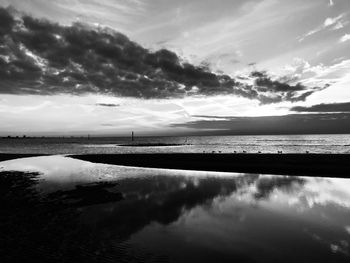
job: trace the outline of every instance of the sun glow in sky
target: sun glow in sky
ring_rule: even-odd
[[[196,129],[185,124],[211,117],[215,129],[215,118],[231,117],[283,116],[302,112],[293,111],[296,106],[311,107],[318,104],[331,105],[350,102],[350,0],[297,0],[293,1],[271,0],[222,0],[218,1],[202,0],[134,0],[130,1],[114,0],[52,0],[0,0],[0,6],[7,8],[0,12],[0,21],[6,21],[8,14],[14,17],[17,24],[0,30],[0,66],[4,69],[0,73],[0,135],[15,134],[78,134],[125,135],[133,130],[146,135],[193,133]],[[76,39],[69,39],[70,30],[78,30],[81,38],[93,31],[97,40],[93,47],[79,45],[79,50],[72,52]],[[68,49],[62,59],[66,59],[65,68],[61,68],[56,55],[63,47]],[[112,60],[111,55],[133,58],[125,62],[119,58]],[[54,37],[54,44],[45,46],[49,35]],[[113,53],[117,42],[123,55]],[[336,113],[349,113],[348,107]],[[24,13],[33,20],[22,19]],[[45,29],[38,29],[44,22]],[[37,70],[28,73],[34,66]],[[115,31],[123,34],[115,36]]]

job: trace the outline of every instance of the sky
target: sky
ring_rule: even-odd
[[[125,136],[132,130],[141,135],[212,134],[345,133],[350,133],[350,0],[216,0],[83,0],[0,0],[0,136],[15,135],[79,135],[88,134]]]

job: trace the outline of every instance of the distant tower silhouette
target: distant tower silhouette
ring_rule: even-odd
[[[131,136],[131,140],[134,141],[134,132],[132,130]]]

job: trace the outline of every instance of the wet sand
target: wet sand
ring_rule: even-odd
[[[268,174],[295,175],[309,176],[350,178],[350,154],[228,154],[224,153],[218,154],[195,154],[191,153],[185,154],[172,154],[100,154],[78,155],[71,155],[70,157],[82,160],[98,163],[153,168],[179,169],[190,170],[228,172],[238,172]]]

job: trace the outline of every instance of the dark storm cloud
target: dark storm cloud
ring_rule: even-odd
[[[305,87],[299,83],[293,86],[288,84],[289,83],[282,83],[278,81],[274,81],[264,72],[255,71],[251,73],[251,76],[256,77],[255,81],[256,85],[258,88],[258,90],[267,90],[273,92],[280,92],[297,91],[301,91],[305,90]]]
[[[198,130],[207,131],[211,134],[223,134],[227,135],[232,134],[302,134],[345,134],[350,133],[350,113],[340,113],[324,114],[294,114],[283,116],[253,117],[231,117],[209,116],[193,116],[199,119],[191,122],[171,125],[174,127],[191,128]]]
[[[254,83],[257,91],[259,95],[259,100],[264,104],[274,103],[282,101],[290,101],[292,102],[303,101],[309,96],[317,90],[321,90],[329,86],[327,85],[322,88],[315,88],[309,91],[308,88],[300,83],[293,85],[289,83],[295,81],[294,79],[290,79],[285,77],[280,80],[274,80],[264,72],[259,71],[255,71],[251,73],[251,77],[255,78]],[[264,93],[268,94],[270,95],[264,95]]]
[[[346,102],[344,103],[337,103],[323,104],[319,104],[308,107],[297,106],[290,109],[291,111],[300,112],[350,112],[350,102]]]
[[[205,67],[195,66],[185,62],[173,52],[165,49],[152,52],[129,40],[125,35],[106,28],[94,28],[80,23],[76,23],[66,27],[47,21],[20,14],[13,10],[0,8],[0,92],[11,94],[55,94],[66,93],[73,94],[96,93],[119,96],[149,99],[179,98],[187,96],[235,95],[260,100],[262,104],[284,101],[301,101],[320,88],[309,88],[300,84],[292,85],[287,81],[273,80],[265,72],[253,72],[250,77],[254,84],[247,84],[223,74],[215,74]]]

